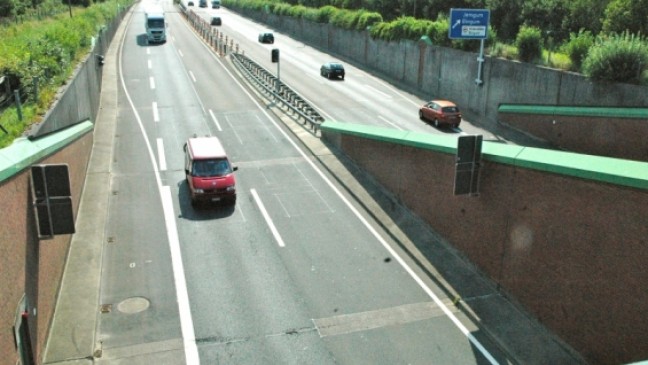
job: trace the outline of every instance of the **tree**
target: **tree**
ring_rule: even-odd
[[[510,41],[515,39],[523,22],[521,15],[523,0],[486,0],[486,7],[491,10],[490,19],[490,23],[497,33],[498,37],[503,41]]]
[[[603,25],[603,31],[607,32],[622,33],[626,31],[632,34],[648,34],[648,0],[613,0],[605,10]]]
[[[523,4],[521,14],[525,25],[538,28],[541,32],[544,40],[550,38],[559,43],[568,38],[569,34],[562,31],[562,25],[563,19],[567,16],[569,12],[565,5],[566,2],[561,0],[526,0]]]
[[[600,33],[602,29],[603,17],[604,12],[611,0],[574,0],[565,3],[568,10],[568,13],[562,22],[562,31],[568,34],[577,33],[582,29],[589,30],[594,36]]]

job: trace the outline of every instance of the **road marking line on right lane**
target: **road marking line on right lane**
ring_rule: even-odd
[[[152,104],[153,116],[154,122],[159,122],[159,114],[158,109],[157,102],[153,102]]]
[[[159,170],[162,171],[166,171],[167,167],[166,165],[166,161],[164,152],[163,139],[161,138],[157,138],[157,144],[159,163]]]
[[[211,109],[209,109],[209,113],[211,117],[219,132],[223,130],[222,129],[218,121],[218,120]]]
[[[285,247],[285,244],[268,213],[263,203],[259,197],[255,189],[251,189],[250,191],[265,220],[277,242],[280,247]]]

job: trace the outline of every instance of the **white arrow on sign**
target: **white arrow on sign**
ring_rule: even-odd
[[[453,29],[457,26],[461,24],[461,19],[459,19],[455,22],[456,23],[452,25],[452,29]]]

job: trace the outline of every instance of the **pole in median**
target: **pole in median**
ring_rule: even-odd
[[[275,48],[271,50],[271,59],[272,63],[277,63],[277,70],[276,91],[277,95],[279,93],[280,77],[280,54],[279,49]]]

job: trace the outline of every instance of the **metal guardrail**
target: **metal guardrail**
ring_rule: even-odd
[[[230,55],[232,62],[245,78],[249,82],[269,98],[281,104],[298,116],[301,121],[309,126],[313,134],[317,134],[324,119],[317,110],[313,107],[297,93],[278,79],[270,72],[246,56],[239,49],[239,45],[235,44],[234,40],[215,28],[191,9],[187,9],[182,2],[179,7],[188,22],[217,53],[222,56]]]
[[[230,57],[234,64],[248,81],[252,83],[258,89],[272,99],[281,103],[291,111],[299,116],[303,122],[308,124],[313,133],[317,134],[324,119],[314,107],[313,107],[297,93],[278,79],[266,69],[261,66],[243,54],[239,53],[231,53]]]

